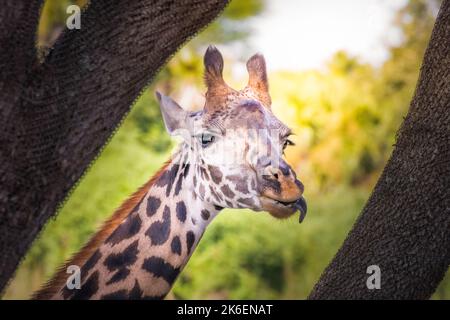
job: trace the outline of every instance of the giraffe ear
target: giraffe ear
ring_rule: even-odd
[[[160,93],[157,90],[155,93],[158,100],[166,129],[170,135],[183,135],[184,131],[188,130],[187,125],[187,120],[188,113],[171,98]]]
[[[205,69],[204,74],[204,78],[208,91],[213,91],[218,88],[226,86],[222,76],[223,71],[224,63],[222,55],[218,49],[213,46],[209,46],[204,56],[204,65]]]
[[[204,68],[205,66],[204,76],[205,84],[207,88],[205,105],[204,108],[205,112],[208,113],[212,112],[220,108],[225,104],[226,96],[231,92],[235,92],[225,82],[223,78],[223,74],[224,62],[222,55],[218,49],[213,46],[209,46],[206,51],[204,57]]]
[[[271,104],[271,98],[269,92],[269,87],[265,60],[263,54],[254,54],[247,62],[247,68],[249,75],[249,80],[248,85],[257,96],[262,103],[267,107],[270,108]]]

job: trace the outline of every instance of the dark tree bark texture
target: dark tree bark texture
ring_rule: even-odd
[[[41,64],[37,62],[35,43],[36,31],[43,0],[4,0],[0,6],[0,122],[2,132],[0,136],[0,291],[4,288],[22,258],[42,227],[55,212],[125,116],[135,100],[161,67],[185,41],[214,19],[226,6],[228,0],[94,0],[81,15],[81,30],[65,30],[56,42],[54,48]]]
[[[430,42],[425,55],[414,97],[411,103],[409,111],[398,133],[395,148],[371,196],[344,243],[310,294],[310,299],[426,299],[430,297],[447,271],[450,261],[450,1],[444,0],[437,18]],[[369,265],[378,265],[381,270],[381,288],[369,290],[366,285],[366,281],[369,276],[366,272]]]

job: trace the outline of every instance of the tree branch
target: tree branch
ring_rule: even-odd
[[[396,147],[366,205],[341,248],[325,271],[309,296],[310,299],[422,299],[429,298],[445,275],[450,263],[450,90],[450,1],[444,0],[438,16],[424,60],[417,88],[407,116],[397,136]],[[381,270],[381,289],[369,290],[365,284],[369,275],[366,271],[369,265],[378,265]]]
[[[0,21],[1,25],[0,32],[0,91],[1,93],[0,124],[3,128],[4,123],[8,118],[10,112],[20,96],[20,84],[23,83],[34,62],[36,57],[35,40],[35,31],[37,27],[39,18],[39,11],[42,6],[43,0],[8,0],[1,4],[0,13]]]

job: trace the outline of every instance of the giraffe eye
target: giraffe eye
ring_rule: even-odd
[[[207,133],[203,133],[199,138],[201,144],[203,148],[207,147],[209,145],[215,140],[215,136],[211,134]]]
[[[287,138],[284,142],[283,146],[283,150],[285,150],[287,146],[291,146],[296,144],[295,143],[288,139]]]

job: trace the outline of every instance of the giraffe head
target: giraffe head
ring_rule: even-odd
[[[186,160],[194,167],[193,188],[195,195],[219,207],[238,208],[248,208],[258,211],[266,211],[278,218],[287,218],[299,210],[301,222],[306,214],[306,203],[302,195],[304,190],[303,184],[298,180],[295,173],[283,158],[284,149],[293,143],[288,138],[292,131],[271,112],[271,100],[268,89],[268,81],[264,57],[259,54],[252,56],[247,63],[249,78],[248,86],[238,91],[231,88],[226,84],[222,76],[223,68],[223,57],[217,49],[211,46],[207,49],[204,59],[205,72],[204,76],[207,89],[205,106],[200,112],[187,112],[170,98],[157,92],[156,95],[159,101],[165,125],[169,134],[183,136],[182,151],[187,153]]]

